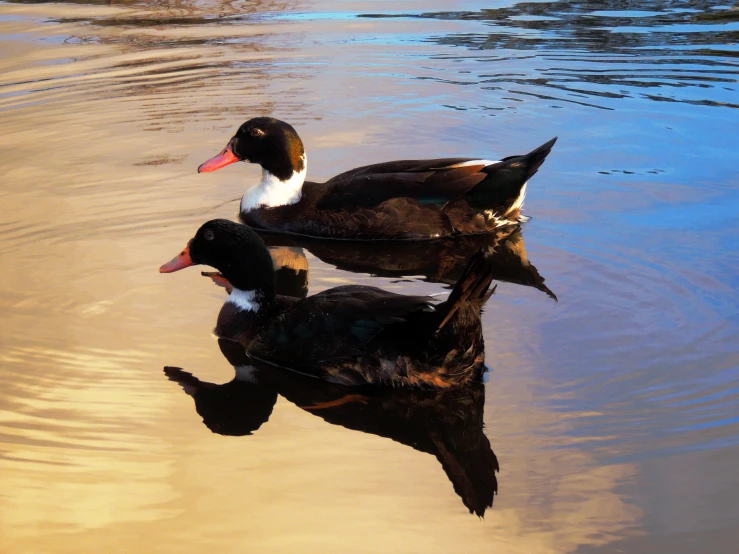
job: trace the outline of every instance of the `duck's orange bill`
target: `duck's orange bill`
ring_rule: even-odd
[[[159,268],[160,273],[170,273],[175,272],[190,266],[195,265],[190,255],[190,245],[188,244],[184,250],[177,256],[167,263],[163,265]]]
[[[215,171],[233,163],[240,161],[240,160],[234,153],[232,147],[232,142],[229,142],[226,148],[218,155],[206,161],[198,167],[198,173]]]

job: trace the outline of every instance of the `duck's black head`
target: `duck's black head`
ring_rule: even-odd
[[[237,161],[244,161],[260,164],[262,168],[283,181],[291,178],[293,174],[302,172],[305,167],[305,153],[302,141],[292,126],[280,120],[268,117],[260,117],[249,120],[242,125],[222,152],[199,166],[198,173],[215,171]]]
[[[259,291],[261,296],[267,299],[275,298],[275,274],[272,259],[267,248],[259,236],[248,226],[223,219],[215,219],[202,225],[183,251],[169,262],[160,267],[160,273],[171,273],[192,265],[202,264],[211,266],[219,270],[235,289],[243,291]]]

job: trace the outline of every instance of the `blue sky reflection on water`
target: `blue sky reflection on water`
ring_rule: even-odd
[[[155,552],[200,551],[204,535],[225,551],[257,544],[258,551],[292,551],[305,544],[324,551],[376,548],[431,552],[487,551],[492,543],[509,552],[692,552],[688,535],[715,552],[734,552],[726,536],[737,528],[735,462],[739,435],[739,223],[737,10],[720,1],[638,2],[479,2],[382,2],[13,2],[1,3],[0,132],[15,139],[0,159],[3,172],[0,259],[8,271],[1,292],[0,473],[9,502],[0,513],[0,549],[8,543],[36,552],[44,540],[75,552],[111,546]],[[292,121],[307,143],[310,175],[319,180],[354,166],[398,157],[497,156],[518,153],[559,135],[553,154],[528,186],[526,252],[560,300],[556,303],[534,289],[502,283],[485,315],[488,365],[484,428],[501,463],[500,494],[484,521],[471,521],[436,463],[401,445],[327,424],[280,400],[270,421],[253,436],[230,440],[207,431],[187,396],[161,376],[161,365],[179,364],[210,382],[227,382],[233,374],[208,336],[221,296],[194,274],[162,280],[155,270],[207,217],[233,217],[235,199],[258,173],[246,164],[207,176],[195,175],[196,165],[219,150],[241,120],[261,113]],[[349,280],[407,291],[442,292],[442,287],[412,279],[393,280],[341,272],[311,256],[311,293]],[[100,486],[115,503],[101,502]]]

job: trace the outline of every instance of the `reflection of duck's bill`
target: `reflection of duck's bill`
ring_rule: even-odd
[[[210,278],[217,286],[224,288],[229,295],[233,291],[233,287],[229,281],[219,272],[210,272],[202,271],[201,276]]]
[[[169,366],[165,366],[163,370],[164,373],[170,381],[176,382],[189,396],[194,396],[201,384],[200,380],[192,374],[178,367]]]
[[[190,266],[195,265],[190,254],[190,244],[188,243],[184,250],[178,255],[168,262],[159,268],[160,273],[170,273],[175,272]]]

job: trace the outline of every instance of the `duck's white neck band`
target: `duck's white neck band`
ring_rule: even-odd
[[[242,212],[248,212],[259,207],[275,207],[293,204],[301,199],[303,185],[307,171],[307,160],[304,154],[302,158],[304,168],[299,172],[294,172],[290,178],[284,181],[278,178],[265,169],[262,170],[262,178],[259,184],[250,188],[242,197],[240,208]]]
[[[246,291],[234,288],[229,296],[227,302],[231,303],[243,311],[258,312],[261,306],[260,300],[257,295],[255,290],[246,290]]]

